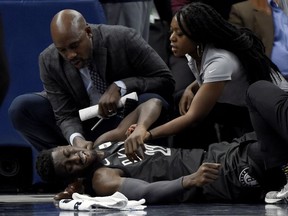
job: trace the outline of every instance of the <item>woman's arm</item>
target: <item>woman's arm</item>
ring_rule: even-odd
[[[195,126],[207,116],[213,108],[223,91],[226,81],[221,81],[219,82],[206,83],[201,86],[197,92],[194,97],[187,113],[164,124],[155,128],[150,131],[152,133],[153,139],[172,135],[176,134],[182,131],[189,126]]]

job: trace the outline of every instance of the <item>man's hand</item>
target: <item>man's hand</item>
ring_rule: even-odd
[[[92,149],[93,145],[93,142],[91,141],[87,141],[81,137],[75,137],[73,141],[73,146],[78,147],[89,149]]]
[[[221,164],[217,163],[203,163],[198,169],[196,172],[190,175],[186,176],[184,176],[182,184],[183,184],[183,188],[201,187],[207,184],[209,184],[215,181],[219,176],[220,168],[221,168]]]
[[[112,83],[105,92],[100,99],[98,104],[99,106],[99,115],[104,118],[108,118],[111,116],[115,115],[117,112],[117,106],[120,99],[121,98],[120,91],[119,87],[114,83]]]
[[[141,125],[139,125],[133,124],[135,125],[131,125],[126,132],[127,139],[125,141],[124,145],[125,149],[125,153],[128,159],[133,162],[134,161],[136,160],[137,161],[144,159],[144,153],[145,149],[144,142],[147,138],[149,135],[149,134],[145,128]]]

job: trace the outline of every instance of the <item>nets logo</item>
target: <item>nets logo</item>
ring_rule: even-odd
[[[242,186],[245,187],[259,187],[259,185],[256,179],[252,177],[248,174],[249,167],[245,167],[247,168],[244,168],[241,172],[239,176],[239,180]]]

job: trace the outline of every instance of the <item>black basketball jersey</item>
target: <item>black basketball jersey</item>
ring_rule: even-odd
[[[125,172],[126,176],[134,178],[141,179],[148,182],[153,182],[161,180],[173,180],[185,175],[188,175],[196,171],[202,162],[204,155],[204,150],[200,149],[177,149],[169,148],[161,146],[151,145],[145,144],[146,151],[144,152],[145,158],[141,161],[137,161],[133,162],[129,161],[125,154],[124,146],[124,142],[113,143],[110,142],[99,145],[97,148],[104,151],[106,155],[104,160],[102,161],[104,165],[110,167],[119,168]]]
[[[255,179],[250,175],[249,171],[251,167],[251,161],[247,153],[247,146],[258,141],[253,133],[234,140],[230,143],[224,142],[211,144],[207,152],[201,149],[177,149],[145,144],[145,158],[141,161],[132,162],[127,159],[124,148],[124,142],[113,143],[109,142],[98,146],[97,150],[103,150],[106,154],[103,163],[106,166],[120,169],[124,171],[127,177],[137,178],[149,182],[153,182],[161,180],[173,180],[186,175],[189,175],[197,171],[200,165],[204,162],[220,163],[222,167],[220,171],[220,176],[216,181],[203,187],[201,198],[198,192],[195,198],[195,192],[187,190],[182,201],[191,201],[214,200],[241,201],[243,198],[246,202],[248,198],[255,199],[259,199],[261,189]]]

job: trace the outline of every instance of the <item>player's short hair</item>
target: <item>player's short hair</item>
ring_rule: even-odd
[[[49,182],[53,181],[56,179],[56,175],[53,161],[52,154],[52,153],[54,149],[53,148],[51,149],[41,151],[37,157],[36,164],[36,169],[38,174],[41,178],[43,180]]]

